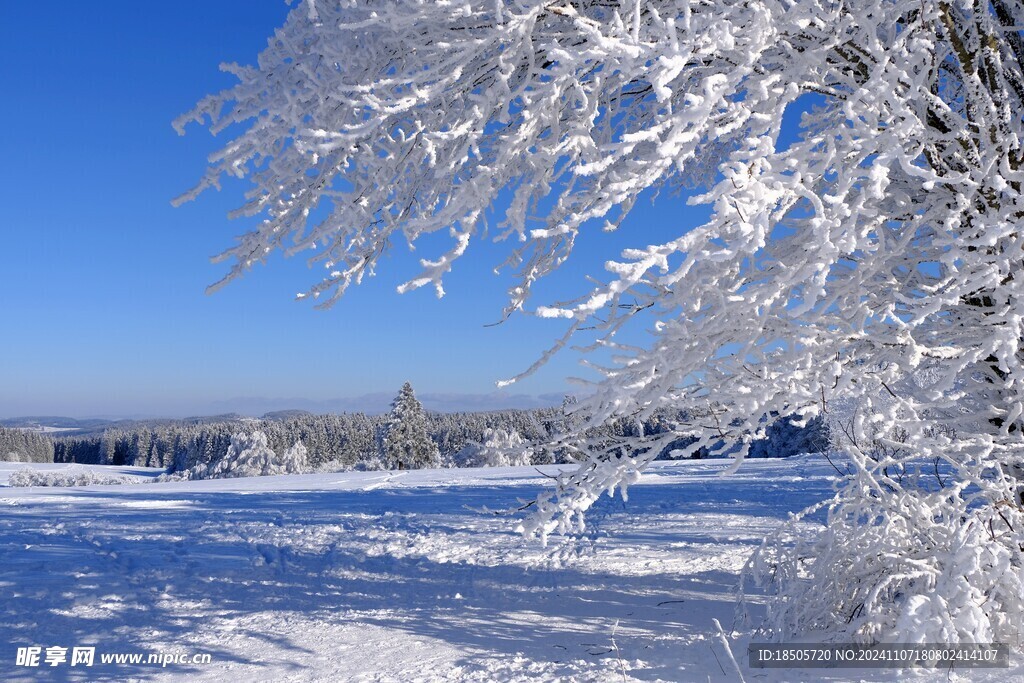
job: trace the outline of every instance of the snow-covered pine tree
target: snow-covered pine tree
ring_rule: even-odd
[[[302,441],[296,441],[291,447],[287,448],[280,457],[280,468],[283,474],[300,474],[307,470],[309,465],[308,460],[308,452]]]
[[[204,478],[229,478],[255,476],[266,476],[284,473],[274,452],[270,447],[266,434],[261,431],[255,431],[251,433],[238,432],[231,436],[231,443],[225,456],[211,467]]]
[[[383,437],[383,448],[385,457],[391,469],[413,469],[439,467],[441,463],[438,449],[428,434],[424,411],[421,404],[416,397],[410,382],[405,382],[392,404],[392,408],[384,428]]]

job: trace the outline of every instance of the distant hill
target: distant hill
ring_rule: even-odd
[[[98,419],[79,419],[61,416],[31,416],[0,419],[0,427],[33,431],[45,433],[55,436],[85,437],[98,435],[107,429],[116,428],[122,429],[151,428],[170,425],[193,425],[237,422],[250,419],[236,413],[226,413],[209,416],[195,416],[183,418],[125,419],[118,420]]]
[[[59,432],[68,434],[89,431],[101,430],[115,422],[110,420],[100,419],[79,419],[60,416],[27,416],[23,417],[0,419],[0,427],[29,430],[43,432]]]

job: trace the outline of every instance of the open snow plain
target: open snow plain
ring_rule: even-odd
[[[513,508],[548,485],[557,467],[344,473],[69,488],[0,488],[0,680],[439,681],[728,681],[740,678],[711,620],[718,619],[727,631],[737,627],[734,595],[740,569],[753,548],[790,513],[830,496],[835,470],[819,455],[747,462],[734,476],[718,477],[728,463],[721,461],[657,462],[629,492],[629,500],[602,498],[590,513],[588,534],[575,540],[552,539],[547,548],[514,533],[515,519],[482,511]],[[908,677],[889,670],[747,670],[745,637],[737,633],[731,646],[747,681],[808,680],[891,680]],[[96,646],[94,666],[16,667],[17,647]],[[100,653],[210,653],[210,664],[100,664]],[[1021,680],[1020,659],[1011,670],[924,675],[921,680]],[[141,468],[91,467],[106,473],[150,478],[158,472]],[[1,463],[0,482],[26,464]]]

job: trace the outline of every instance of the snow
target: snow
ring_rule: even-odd
[[[43,425],[32,425],[34,426],[16,427],[14,429],[39,433],[52,434],[67,432],[79,431],[80,427],[59,427]]]
[[[30,469],[38,473],[53,473],[66,474],[78,472],[91,472],[98,475],[123,477],[129,479],[136,479],[141,482],[155,477],[164,472],[164,470],[156,468],[128,466],[105,466],[70,463],[36,463],[14,462],[0,462],[0,485],[7,485],[8,478],[14,472],[21,470]]]
[[[93,666],[89,680],[198,680],[351,681],[609,681],[676,681],[737,680],[712,619],[720,621],[730,636],[733,653],[744,668],[749,631],[735,617],[737,575],[753,549],[790,514],[831,495],[835,470],[818,455],[748,462],[734,476],[720,477],[728,461],[654,462],[630,490],[629,502],[603,497],[589,513],[587,534],[570,542],[552,538],[547,549],[514,533],[514,519],[482,511],[515,508],[544,488],[564,466],[336,473],[65,488],[3,488],[0,492],[0,591],[5,610],[0,620],[0,680],[36,680],[42,670],[13,667],[17,646],[97,645],[97,652],[210,652],[211,665]],[[896,671],[744,670],[745,680],[897,680]],[[154,468],[77,466],[103,474],[152,479],[160,472]],[[1010,671],[971,674],[969,680],[1006,680]],[[0,482],[26,464],[0,462]],[[35,470],[59,470],[68,466],[32,465]],[[756,595],[750,608],[756,622],[760,609]],[[1024,667],[1015,659],[1013,673],[1024,677]]]

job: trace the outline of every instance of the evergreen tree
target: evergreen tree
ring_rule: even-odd
[[[268,476],[282,473],[275,453],[269,446],[266,434],[260,430],[250,433],[240,432],[233,435],[226,456],[210,469],[208,476],[192,478],[228,478],[252,476]]]
[[[283,473],[290,474],[298,474],[304,472],[308,467],[308,451],[302,441],[296,441],[291,447],[287,448],[279,459],[279,468]]]
[[[384,454],[389,466],[394,469],[411,469],[440,467],[440,456],[437,446],[430,438],[427,429],[426,418],[421,404],[416,398],[410,383],[405,382],[392,404],[392,409],[384,428],[383,443]]]

